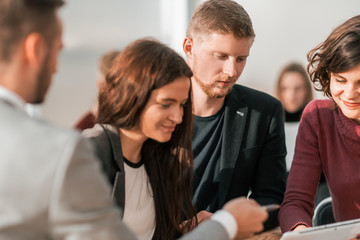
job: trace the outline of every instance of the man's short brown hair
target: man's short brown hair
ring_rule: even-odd
[[[222,34],[231,34],[235,37],[239,39],[244,38],[254,38],[255,34],[253,29],[251,20],[248,14],[243,7],[234,1],[230,0],[208,0],[200,5],[195,11],[188,26],[187,35],[189,37],[201,36],[210,34],[215,32]]]
[[[37,32],[43,35],[46,40],[49,44],[57,32],[56,9],[64,4],[64,0],[0,0],[0,61],[6,61],[10,59],[16,48],[25,37],[32,32]]]

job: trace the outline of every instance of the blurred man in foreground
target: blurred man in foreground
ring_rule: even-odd
[[[60,129],[38,120],[29,117],[24,110],[25,103],[39,103],[43,102],[57,67],[57,59],[62,46],[62,26],[56,10],[63,4],[63,0],[0,0],[0,9],[0,149],[0,239],[94,239],[135,239],[134,235],[121,223],[119,211],[112,203],[109,188],[102,174],[88,142],[82,138],[76,131]],[[224,206],[225,222],[220,213],[214,215],[220,216],[220,220],[215,218],[198,227],[195,231],[183,237],[185,239],[228,239],[236,235],[241,236],[249,235],[262,229],[262,223],[267,217],[265,210],[256,203],[245,199],[239,199]],[[232,230],[228,230],[227,223],[233,224]]]

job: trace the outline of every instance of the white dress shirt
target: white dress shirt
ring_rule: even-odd
[[[25,102],[20,96],[6,88],[0,85],[0,99],[1,99],[10,104],[16,108],[25,112],[26,112],[25,105],[26,107],[26,103]]]
[[[229,238],[232,239],[234,238],[238,229],[237,228],[237,224],[235,219],[230,213],[225,210],[218,210],[211,218],[211,219],[220,223],[225,229],[228,234]]]

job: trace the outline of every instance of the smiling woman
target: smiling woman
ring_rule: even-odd
[[[94,128],[86,130],[83,134],[92,140],[95,145],[97,154],[110,183],[113,187],[113,195],[118,205],[124,209],[123,221],[136,233],[139,239],[173,239],[180,231],[180,223],[185,219],[190,219],[196,214],[191,204],[192,188],[192,161],[191,144],[192,122],[192,110],[190,78],[193,74],[183,59],[171,49],[156,41],[143,39],[133,42],[128,46],[115,58],[111,67],[100,90],[99,99],[98,123]],[[190,220],[188,227],[192,225],[194,220]]]
[[[150,138],[158,141],[159,142],[165,142],[169,141],[177,125],[182,122],[183,113],[183,109],[187,101],[190,87],[190,82],[188,77],[179,77],[172,82],[158,89],[153,90],[140,118],[140,125],[136,127],[139,135],[146,139]]]
[[[340,73],[332,73],[331,71],[330,78],[330,91],[334,100],[337,105],[342,111],[345,116],[355,121],[360,124],[360,62],[357,66],[347,71]]]
[[[336,28],[323,43],[309,52],[308,57],[309,63],[308,68],[312,82],[316,84],[316,88],[332,99],[312,101],[305,109],[300,124],[297,138],[294,158],[288,180],[285,196],[279,215],[280,225],[283,231],[298,230],[311,226],[314,204],[314,198],[320,175],[323,170],[331,193],[335,221],[342,221],[360,218],[360,191],[358,186],[360,179],[360,89],[360,15],[357,15]]]

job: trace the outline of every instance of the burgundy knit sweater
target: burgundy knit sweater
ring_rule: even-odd
[[[322,169],[327,179],[333,201],[334,216],[336,221],[343,221],[356,218],[360,218],[360,125],[354,121],[344,116],[340,108],[336,108],[333,100],[314,100],[305,108],[300,123],[296,143],[294,157],[288,179],[286,193],[279,214],[279,220],[282,231],[285,232],[291,230],[300,223],[311,226],[314,206],[314,198]]]

